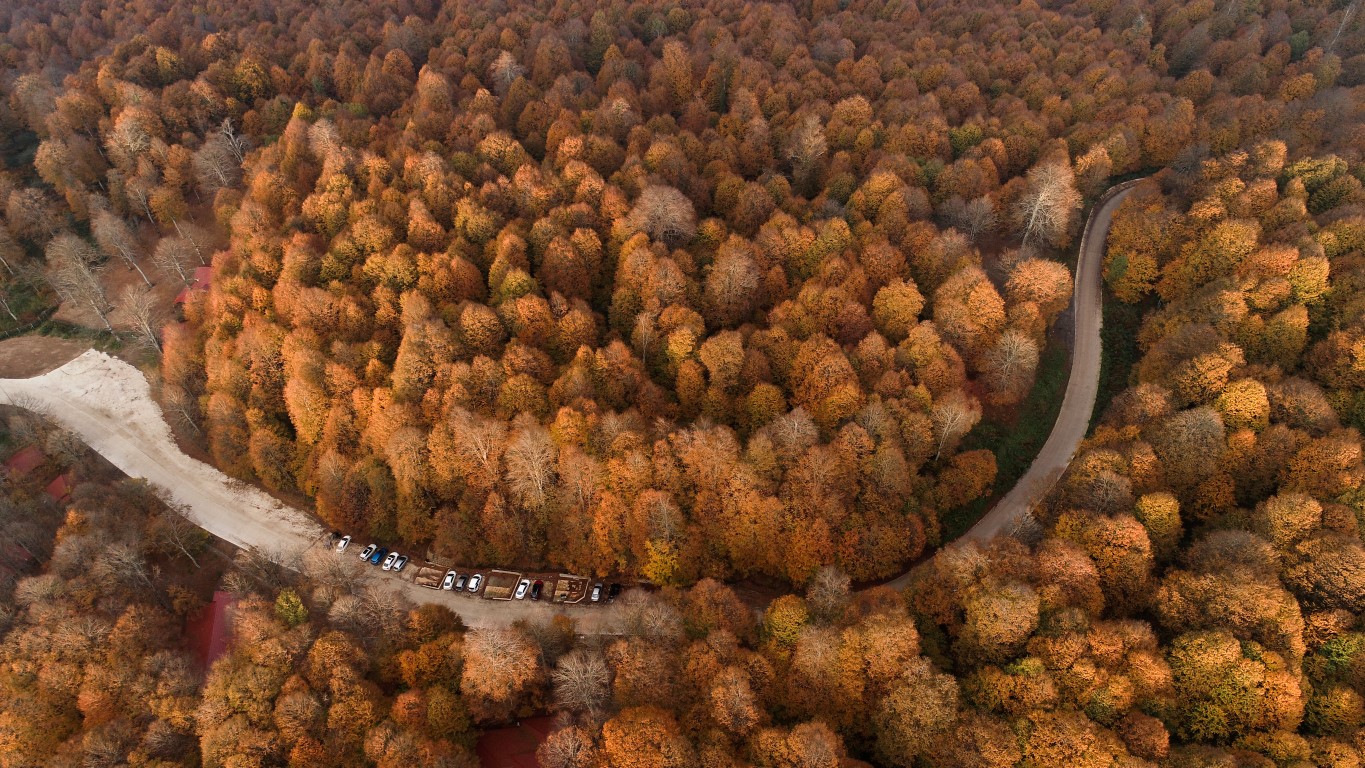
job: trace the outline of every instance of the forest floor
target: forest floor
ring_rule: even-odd
[[[78,340],[44,336],[21,336],[0,341],[0,378],[26,378],[44,374],[63,365],[89,349],[89,344]]]

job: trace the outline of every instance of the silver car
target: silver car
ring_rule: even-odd
[[[409,561],[408,556],[403,555],[399,555],[394,565],[393,569],[395,573],[402,571]]]
[[[341,537],[336,546],[336,551],[340,552],[345,550],[348,546],[351,541],[351,535],[348,535]]]

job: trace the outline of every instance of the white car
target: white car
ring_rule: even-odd
[[[590,598],[590,602],[595,603],[600,602],[602,596],[603,586],[601,583],[596,583],[592,588]]]
[[[470,578],[467,588],[470,593],[477,593],[482,584],[483,578],[482,574],[474,573]]]
[[[336,551],[339,552],[344,551],[348,546],[351,541],[351,536],[347,535],[342,537],[338,542],[336,546]]]
[[[531,584],[530,580],[526,579],[522,579],[518,584],[515,591],[514,598],[518,600],[521,600],[525,598]]]
[[[391,571],[399,556],[398,552],[390,552],[383,562],[382,567],[383,571]]]
[[[456,571],[452,570],[447,572],[441,585],[441,589],[448,591],[453,589],[455,581],[458,575]]]
[[[360,557],[361,560],[368,560],[379,547],[375,544],[370,544],[361,552]]]

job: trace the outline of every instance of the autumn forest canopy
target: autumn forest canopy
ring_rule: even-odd
[[[472,766],[475,731],[544,710],[562,717],[538,755],[545,768],[852,768],[1100,768],[1359,768],[1365,764],[1365,462],[1365,11],[1360,0],[880,0],[568,2],[36,0],[0,6],[0,322],[44,301],[139,343],[168,418],[225,473],[312,504],[328,527],[470,565],[532,567],[649,582],[659,590],[628,594],[624,635],[580,637],[569,620],[466,631],[448,609],[405,606],[324,560],[286,568],[194,538],[137,482],[90,482],[62,509],[21,488],[0,503],[0,528],[28,553],[0,582],[0,766]],[[989,504],[1016,458],[978,436],[1038,428],[1025,405],[1064,371],[1077,245],[1094,204],[1116,183],[1143,177],[1115,212],[1104,255],[1107,391],[1089,434],[1025,537],[943,550],[956,518]],[[237,597],[234,648],[201,676],[176,637],[217,583]],[[726,585],[744,579],[791,591],[755,612]],[[907,589],[850,590],[923,560]],[[33,442],[36,427],[12,424],[0,443]],[[166,314],[164,287],[186,288],[178,315]]]

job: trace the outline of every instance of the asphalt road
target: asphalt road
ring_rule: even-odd
[[[181,508],[188,518],[209,532],[240,547],[255,547],[280,561],[292,562],[325,545],[325,531],[312,516],[286,505],[262,491],[180,452],[140,370],[100,352],[88,351],[59,367],[29,379],[0,379],[0,402],[17,405],[46,415],[83,438],[89,446],[131,477],[141,477],[164,489],[163,498]],[[1060,413],[1045,445],[1020,482],[958,541],[983,541],[1015,532],[1063,473],[1087,431],[1096,398],[1100,370],[1103,249],[1113,214],[1135,181],[1112,188],[1093,210],[1082,237],[1073,300],[1074,337],[1071,369]],[[545,603],[490,601],[429,590],[389,574],[368,570],[364,576],[374,585],[396,590],[415,603],[437,602],[453,608],[470,627],[503,625],[519,619],[539,620],[560,613],[577,620],[580,632],[601,634],[617,632],[623,611],[619,605],[555,606]],[[909,571],[889,583],[902,588],[909,581]],[[337,557],[355,558],[350,551]]]

